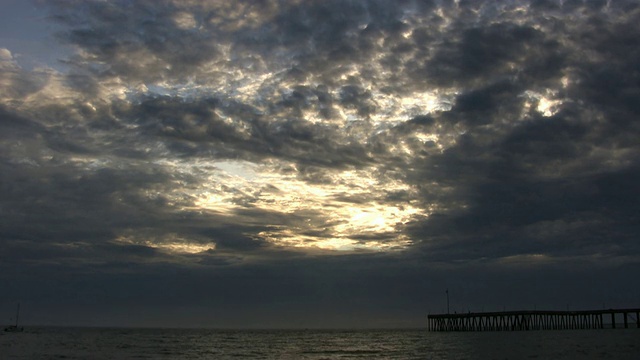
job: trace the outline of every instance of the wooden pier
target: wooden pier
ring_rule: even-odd
[[[635,327],[640,329],[640,308],[634,309],[620,309],[573,311],[515,311],[468,313],[440,314],[427,315],[427,325],[429,331],[512,331],[545,330],[588,329],[623,328]]]

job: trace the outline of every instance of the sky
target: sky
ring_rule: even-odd
[[[564,310],[640,307],[640,121],[640,3],[633,1],[518,0],[514,1],[329,0],[321,1],[79,0],[5,1],[0,19],[0,321],[8,324],[19,301],[23,323],[44,325],[247,328],[424,327],[427,314],[447,312],[447,290],[452,312],[534,309]]]

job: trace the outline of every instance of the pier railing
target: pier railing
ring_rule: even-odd
[[[640,329],[640,308],[632,309],[587,310],[579,311],[515,311],[468,313],[440,314],[430,314],[427,318],[428,331],[509,331],[542,330],[583,329],[628,328],[630,325]]]

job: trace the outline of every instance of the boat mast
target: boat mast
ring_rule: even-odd
[[[20,303],[17,304],[16,320],[16,324],[15,325],[17,329],[18,326],[19,315],[20,307]]]

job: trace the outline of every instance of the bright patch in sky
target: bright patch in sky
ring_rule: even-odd
[[[409,203],[383,204],[375,200],[384,198],[388,192],[411,191],[410,187],[399,182],[381,184],[372,174],[376,169],[351,170],[335,173],[327,184],[314,184],[297,179],[295,175],[287,175],[269,170],[274,164],[253,164],[245,162],[224,161],[207,164],[181,164],[177,166],[187,173],[197,174],[204,179],[198,189],[181,189],[176,191],[176,202],[179,194],[188,193],[194,204],[184,206],[184,209],[231,215],[245,209],[267,210],[281,215],[285,223],[272,225],[270,230],[257,234],[276,245],[341,250],[367,249],[384,250],[404,248],[411,242],[395,233],[397,226],[426,215],[425,211]],[[360,241],[358,238],[386,234],[390,238],[384,241]]]
[[[534,108],[544,116],[548,117],[552,116],[558,112],[563,102],[561,99],[552,99],[553,96],[557,95],[557,91],[556,91],[547,88],[544,94],[532,91],[526,91],[524,95],[528,99],[527,106],[532,106],[537,103],[536,108]]]

